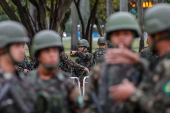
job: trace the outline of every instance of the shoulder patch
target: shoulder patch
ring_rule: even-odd
[[[170,81],[169,81],[163,86],[163,90],[166,95],[170,95]]]

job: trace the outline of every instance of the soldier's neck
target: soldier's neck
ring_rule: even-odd
[[[5,71],[3,72],[9,73],[13,73],[15,70],[15,66],[11,59],[6,55],[2,55],[1,57],[0,55],[0,67]]]
[[[55,75],[56,69],[52,70],[48,70],[41,65],[39,65],[38,72],[40,78],[44,80],[49,80],[50,79]]]

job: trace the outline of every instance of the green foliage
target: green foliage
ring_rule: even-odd
[[[165,3],[170,3],[170,0],[164,0]]]
[[[106,10],[107,8],[106,4],[106,0],[99,0],[99,2],[97,12],[97,18],[98,18],[100,23],[105,24],[105,23],[107,19],[107,14]],[[119,1],[121,0],[112,0],[112,12],[114,12],[119,11]],[[95,0],[90,0],[90,5],[92,8],[93,4],[94,6]]]
[[[10,20],[8,16],[5,14],[0,16],[0,21],[9,20]]]

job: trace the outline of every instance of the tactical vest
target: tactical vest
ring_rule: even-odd
[[[38,82],[42,80],[38,79],[38,72],[39,71],[35,70],[30,73],[31,77],[31,80],[34,85],[35,83],[34,87],[36,91],[37,95],[36,110],[39,113],[38,111],[43,112],[45,111],[49,113],[69,113],[69,110],[67,96],[67,92],[65,88],[65,78],[63,74],[64,73],[58,72],[60,73],[56,73],[55,78],[53,78],[53,80],[56,79],[55,81],[51,81],[51,82],[55,82],[55,86],[53,88],[55,87],[55,89],[51,89],[52,86],[46,87],[42,84],[39,83],[43,83],[44,82]],[[48,82],[47,80],[46,82]]]
[[[92,60],[86,61],[88,60],[85,60],[80,57],[76,59],[75,62],[83,66],[89,68],[87,69],[91,70],[92,64]],[[78,75],[78,77],[82,75],[83,78],[83,76],[87,76],[87,72],[82,70],[75,69],[75,73],[77,77]],[[85,51],[85,53],[88,53],[88,51]],[[82,74],[82,73],[83,73],[84,74]]]
[[[96,49],[96,50],[93,57],[95,61],[95,63],[99,63],[104,61],[104,55],[106,52],[107,51],[103,48],[100,48]]]

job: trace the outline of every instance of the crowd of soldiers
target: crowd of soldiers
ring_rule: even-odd
[[[84,39],[79,40],[78,44],[79,48],[79,51],[71,51],[71,55],[78,57],[75,62],[71,60],[65,52],[61,40],[61,38],[58,33],[52,30],[43,30],[38,32],[33,39],[31,49],[31,53],[36,61],[37,68],[27,61],[25,53],[24,44],[30,42],[25,27],[20,23],[13,21],[6,21],[0,22],[0,112],[3,113],[170,113],[170,33],[170,23],[169,19],[170,15],[170,5],[166,4],[158,4],[146,10],[144,17],[144,30],[148,33],[148,37],[147,41],[148,47],[142,50],[138,56],[132,49],[132,42],[136,37],[140,37],[142,33],[138,23],[133,15],[127,12],[117,12],[113,14],[107,19],[106,28],[106,34],[105,38],[99,38],[98,41],[99,48],[92,54],[88,52],[89,45],[88,41]],[[90,78],[84,97],[80,94],[77,85],[73,83],[68,72],[69,67],[73,68],[74,75],[80,79],[82,87],[82,81],[85,76],[89,76]],[[106,49],[106,41],[110,42],[109,43]],[[29,63],[30,68],[27,67]]]

